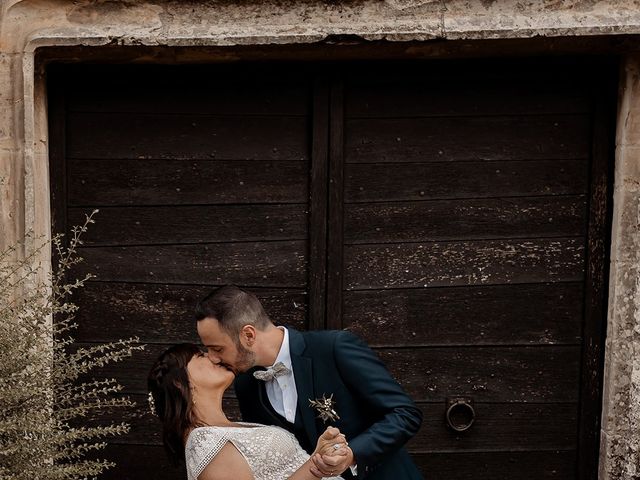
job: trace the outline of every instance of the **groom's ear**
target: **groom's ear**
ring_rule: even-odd
[[[240,340],[245,346],[249,347],[253,346],[256,340],[256,328],[252,325],[246,325],[240,330],[239,337],[240,335]]]

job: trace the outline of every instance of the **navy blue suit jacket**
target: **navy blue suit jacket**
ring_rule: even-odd
[[[298,396],[298,413],[304,426],[296,435],[301,444],[312,451],[325,426],[321,420],[317,419],[316,412],[309,404],[309,400],[332,395],[340,419],[331,424],[344,433],[354,454],[358,469],[358,478],[373,480],[397,479],[410,480],[419,480],[423,478],[403,446],[418,431],[422,421],[422,413],[394,379],[375,353],[358,337],[347,331],[321,331],[299,332],[289,327],[289,340],[292,363]],[[244,421],[282,426],[282,418],[274,414],[260,381],[252,377],[251,371],[236,377],[235,389]]]

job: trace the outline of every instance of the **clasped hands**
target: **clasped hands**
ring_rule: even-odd
[[[354,461],[353,453],[349,446],[345,436],[336,427],[328,427],[319,438],[317,444],[316,448],[311,457],[313,463],[310,468],[311,473],[318,478],[341,475]]]

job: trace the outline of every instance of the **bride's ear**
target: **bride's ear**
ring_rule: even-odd
[[[246,325],[240,330],[239,337],[240,335],[240,340],[243,345],[247,347],[251,347],[255,344],[256,338],[256,328],[252,325]]]

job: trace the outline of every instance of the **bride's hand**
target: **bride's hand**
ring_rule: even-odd
[[[345,437],[336,427],[328,427],[319,438],[317,444],[314,454],[319,453],[322,455],[339,455],[346,454],[346,450],[347,442]]]

